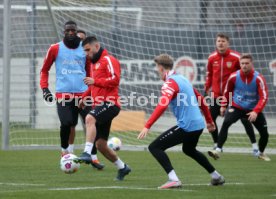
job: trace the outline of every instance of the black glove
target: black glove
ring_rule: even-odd
[[[52,94],[48,88],[44,88],[42,89],[43,91],[43,96],[44,100],[48,102],[52,102],[53,100],[53,95]]]

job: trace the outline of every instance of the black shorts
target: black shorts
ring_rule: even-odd
[[[73,98],[75,99],[67,100],[63,100],[61,99],[57,100],[57,110],[60,122],[62,126],[76,126],[78,122],[78,115],[79,111],[78,106],[78,98]]]
[[[110,102],[104,102],[101,106],[97,106],[90,111],[89,114],[91,114],[96,120],[96,125],[97,133],[96,140],[99,138],[101,138],[107,141],[109,136],[111,124],[113,119],[114,118],[119,114],[120,110],[120,108],[112,103]]]
[[[198,130],[190,132],[187,132],[181,128],[177,126],[175,126],[171,128],[164,132],[155,139],[151,144],[152,145],[165,151],[167,149],[182,143],[182,150],[185,151],[189,151],[195,149],[197,145],[199,138],[202,133],[203,129]]]
[[[85,106],[82,110],[80,107],[79,112],[79,113],[81,117],[82,122],[85,123],[85,119],[88,113],[92,110],[91,106]]]

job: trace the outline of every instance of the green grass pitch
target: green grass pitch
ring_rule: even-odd
[[[164,171],[147,151],[138,152],[130,151],[119,151],[118,153],[122,160],[129,164],[133,171],[121,182],[112,181],[116,175],[116,170],[115,166],[99,155],[100,160],[104,162],[106,166],[103,171],[96,170],[87,165],[82,165],[78,172],[72,175],[64,174],[59,168],[60,153],[56,150],[34,150],[16,151],[0,151],[0,199],[50,199],[73,198],[86,199],[96,198],[103,199],[109,198],[128,199],[139,199],[143,198],[156,199],[164,198],[168,199],[185,198],[200,198],[212,199],[216,198],[223,199],[228,198],[249,199],[276,198],[276,155],[271,155],[272,162],[265,162],[258,159],[249,154],[234,154],[224,153],[220,160],[216,161],[209,159],[217,169],[217,170],[223,174],[226,180],[226,185],[219,187],[208,186],[210,179],[209,174],[192,160],[180,152],[168,152],[177,173],[184,185],[183,188],[174,190],[158,190],[157,187],[164,183],[168,179]],[[79,149],[76,154],[81,152]]]

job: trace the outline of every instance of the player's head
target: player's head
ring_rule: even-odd
[[[73,21],[67,21],[64,26],[64,35],[66,39],[70,41],[70,40],[74,40],[77,36],[77,24]]]
[[[251,54],[242,54],[240,58],[240,62],[241,70],[246,74],[248,74],[253,68],[253,58]]]
[[[216,36],[216,47],[218,51],[218,52],[222,54],[226,52],[226,51],[229,47],[229,36],[223,33],[218,33]]]
[[[99,52],[100,48],[101,47],[99,42],[95,36],[91,36],[87,37],[83,40],[82,45],[85,52],[87,56],[91,59],[93,59],[94,56]]]
[[[83,41],[86,37],[86,32],[84,30],[80,29],[78,29],[77,32],[77,36]]]
[[[156,64],[157,69],[161,79],[164,80],[166,79],[166,76],[167,72],[173,69],[174,60],[170,55],[166,54],[161,54],[157,56],[154,59],[154,61]]]

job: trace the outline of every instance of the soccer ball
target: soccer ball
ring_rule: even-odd
[[[107,143],[109,148],[113,149],[115,151],[119,151],[121,149],[122,145],[122,144],[121,140],[117,137],[113,137],[109,139]]]
[[[67,154],[63,156],[60,161],[60,166],[61,170],[67,174],[71,174],[76,172],[80,167],[80,164],[73,161],[73,160],[77,158],[77,156],[73,154]]]

